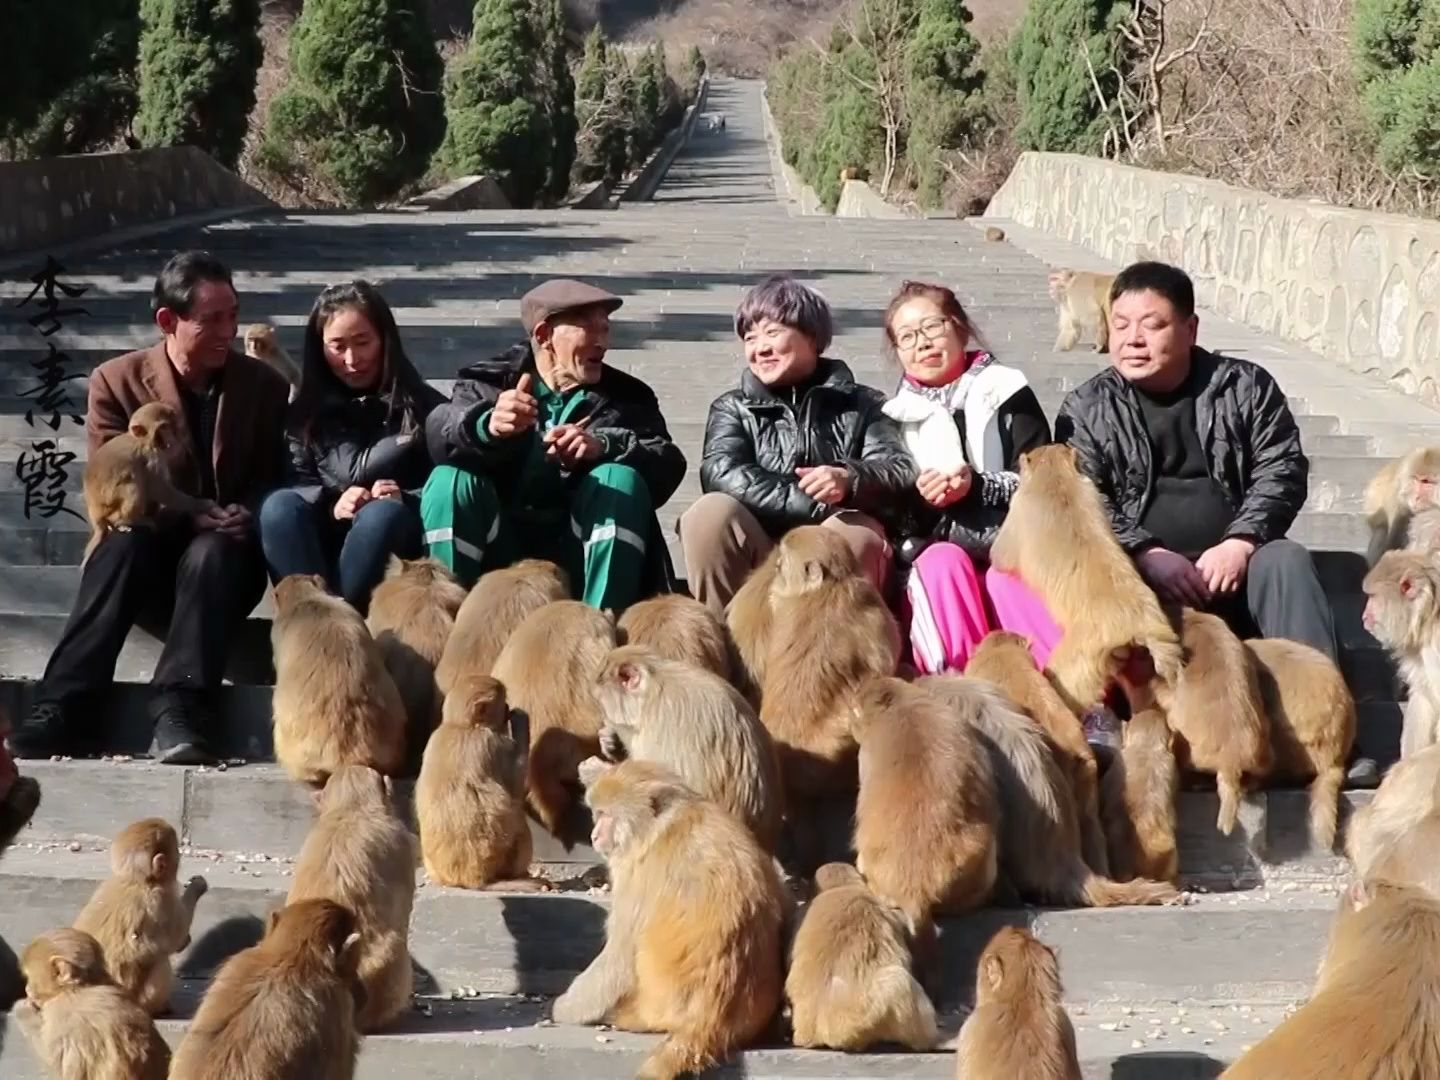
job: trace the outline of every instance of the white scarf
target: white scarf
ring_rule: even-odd
[[[988,351],[975,353],[968,368],[959,378],[941,386],[919,385],[903,377],[894,396],[885,403],[882,410],[899,424],[906,447],[922,471],[931,470],[953,476],[969,463],[981,469],[985,464],[967,462],[963,441],[952,417],[963,410],[965,402],[980,375],[994,362]]]

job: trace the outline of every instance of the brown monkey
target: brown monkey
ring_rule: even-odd
[[[484,574],[470,591],[456,616],[455,626],[436,670],[436,680],[443,695],[462,669],[478,674],[491,674],[503,648],[513,633],[531,613],[552,602],[570,598],[568,575],[554,563],[527,558],[503,569]]]
[[[403,703],[408,720],[407,743],[409,774],[417,771],[425,743],[440,718],[441,700],[434,675],[466,592],[446,566],[430,558],[405,561],[392,554],[384,580],[373,590],[366,624],[377,643]]]
[[[1223,1074],[1222,1080],[1328,1080],[1355,1077],[1411,1080],[1440,1076],[1440,933],[1440,899],[1411,887],[1381,882],[1354,884],[1342,898],[1312,998]]]
[[[928,952],[934,935],[931,920],[935,914],[958,915],[985,905],[990,896],[997,874],[998,803],[992,766],[970,720],[924,688],[891,677],[871,679],[855,696],[853,730],[859,745],[859,793],[855,816],[854,844],[857,868],[880,899],[898,908],[920,932],[922,952]]]
[[[264,323],[256,323],[247,327],[244,336],[244,350],[246,355],[264,362],[275,370],[295,388],[299,388],[301,376],[299,367],[279,341],[274,326]]]
[[[89,935],[73,929],[58,929],[38,938],[25,950],[20,964],[26,978],[27,998],[15,1007],[11,1015],[25,1033],[35,1053],[58,1080],[166,1080],[171,1054],[149,1015],[113,983],[106,971],[100,945]]]
[[[568,848],[583,837],[586,831],[578,791],[578,763],[599,753],[602,718],[594,694],[596,678],[606,657],[617,644],[613,615],[572,600],[554,601],[532,612],[511,634],[494,665],[493,674],[506,688],[510,706],[528,722],[527,790],[530,804],[542,824]]]
[[[1433,551],[1440,547],[1440,447],[1420,447],[1385,465],[1368,485],[1365,494],[1365,509],[1371,529],[1371,540],[1367,552],[1369,564],[1373,567],[1386,551],[1402,548],[1417,548],[1424,551]]]
[[[416,841],[389,806],[390,781],[366,766],[343,766],[330,776],[319,801],[319,814],[296,860],[293,884],[286,904],[315,899],[330,899],[354,914],[360,935],[357,974],[366,991],[366,999],[355,1020],[361,1031],[372,1032],[387,1026],[410,1006],[412,973],[407,943],[418,858]]]
[[[662,657],[686,662],[714,673],[727,681],[734,680],[732,657],[733,648],[725,622],[709,608],[689,597],[678,594],[664,594],[630,606],[619,619],[617,627],[622,644],[648,646]]]
[[[976,1007],[962,1026],[957,1045],[957,1078],[968,1080],[1081,1080],[1074,1029],[1061,1001],[1061,985],[1055,952],[1024,929],[1005,927],[997,932],[981,955],[976,974]]]
[[[1147,648],[1162,679],[1174,680],[1183,661],[1179,635],[1151,590],[1115,538],[1093,483],[1080,472],[1073,447],[1053,445],[1032,450],[1021,458],[1019,485],[991,551],[993,566],[1017,574],[1043,598],[1050,613],[1066,632],[1047,664],[1069,707],[1079,712],[1099,701],[1117,666],[1136,644]]]
[[[428,743],[414,795],[423,861],[432,881],[445,886],[478,889],[489,887],[535,889],[540,885],[528,877],[533,845],[525,809],[525,754],[511,736],[505,687],[491,676],[466,675],[454,684],[445,701],[442,723]]]
[[[1108,353],[1111,295],[1115,276],[1064,269],[1051,275],[1048,280],[1050,295],[1057,305],[1058,335],[1054,345],[1055,351],[1070,351],[1077,343],[1084,328],[1092,331],[1095,353]]]
[[[276,677],[272,700],[275,757],[294,780],[322,786],[329,775],[345,764],[363,764],[390,775],[402,770],[405,758],[405,708],[379,648],[359,614],[345,600],[328,594],[322,576],[290,574],[275,586],[272,637]]]
[[[162,819],[154,818],[131,823],[116,836],[111,849],[112,876],[102,882],[77,918],[74,928],[89,934],[100,944],[111,980],[151,1015],[160,1015],[168,1009],[173,983],[171,955],[188,947],[195,906],[208,887],[204,877],[191,877],[182,891],[178,883],[179,851],[176,831]]]
[[[1363,616],[1364,625],[1391,653],[1407,686],[1400,754],[1405,757],[1440,741],[1440,626],[1440,557],[1416,551],[1395,551],[1384,554],[1366,576],[1362,586],[1367,598]]]
[[[356,975],[356,957],[359,941],[354,914],[329,900],[316,899],[290,905],[270,915],[266,934],[260,943],[235,955],[218,971],[175,1054],[169,1080],[352,1080],[359,1046],[358,1012],[365,999],[365,989]]]
[[[910,926],[901,911],[878,900],[855,868],[838,862],[822,866],[815,876],[816,896],[808,904],[792,945],[784,993],[792,1011],[793,1042],[797,1046],[861,1052],[882,1043],[897,1043],[917,1052],[933,1049],[939,1040],[933,1004],[911,971]]]
[[[92,532],[83,556],[86,560],[108,531],[125,531],[135,525],[153,521],[159,511],[194,515],[213,505],[213,501],[197,498],[176,488],[172,479],[175,470],[183,461],[187,452],[179,436],[184,424],[173,407],[158,401],[144,404],[130,416],[127,431],[106,441],[87,461],[84,474],[84,498]]]
[[[1339,669],[1329,657],[1308,645],[1281,639],[1247,641],[1247,647],[1254,658],[1264,707],[1269,723],[1274,762],[1266,780],[1296,783],[1310,782],[1310,829],[1314,845],[1326,850],[1333,849],[1336,835],[1339,797],[1345,780],[1346,764],[1356,733],[1356,710],[1354,700]]]
[[[2,740],[9,732],[9,718],[0,713],[0,855],[11,844],[18,833],[32,818],[41,801],[41,791],[39,783],[34,778],[20,776],[14,761]]]
[[[1143,880],[1120,883],[1092,872],[1080,855],[1080,833],[1073,796],[1053,749],[1041,728],[990,684],[961,676],[930,676],[919,681],[916,688],[949,706],[952,717],[973,729],[991,764],[1000,816],[999,866],[1005,883],[1028,901],[1101,907],[1166,903],[1177,898],[1176,889],[1167,883]]]
[[[586,799],[594,815],[593,845],[608,862],[613,890],[605,947],[554,1004],[555,1021],[572,1024],[609,1023],[622,1030],[664,1032],[668,1036],[638,1070],[639,1080],[667,1080],[707,1068],[758,1037],[772,1022],[781,1001],[781,937],[789,903],[775,864],[741,822],[655,765],[634,761],[608,767],[594,761],[586,766]]]
[[[1078,717],[1066,704],[1046,675],[1038,669],[1024,637],[1011,632],[995,631],[985,636],[966,666],[965,675],[994,683],[1045,731],[1057,754],[1074,793],[1083,857],[1092,870],[1101,875],[1109,872],[1105,836],[1100,823],[1099,778],[1097,761]]]
[[[1173,748],[1174,737],[1164,713],[1156,704],[1151,681],[1131,682],[1122,671],[1121,680],[1129,698],[1132,716],[1125,726],[1121,753],[1114,757],[1102,780],[1102,813],[1109,851],[1111,874],[1118,881],[1145,878],[1179,884],[1179,867],[1176,828],[1176,802],[1179,791],[1179,771]]]
[[[1157,680],[1153,689],[1175,735],[1174,750],[1181,769],[1209,772],[1215,774],[1220,802],[1216,827],[1227,836],[1233,832],[1246,785],[1269,775],[1273,760],[1269,720],[1262,698],[1257,667],[1251,653],[1220,617],[1186,608],[1182,616],[1182,639],[1187,655],[1179,677],[1170,683]]]
[[[990,226],[984,230],[984,235],[987,242],[1000,242],[1006,240],[1006,234],[1004,230],[998,227]]]
[[[744,697],[720,676],[679,661],[666,659],[644,646],[628,645],[611,651],[597,677],[595,695],[605,721],[601,733],[601,749],[613,760],[629,757],[667,766],[697,793],[709,798],[747,824],[767,851],[775,851],[783,816],[783,794],[774,742]]]
[[[1346,832],[1346,851],[1361,881],[1383,879],[1428,890],[1432,896],[1440,900],[1440,862],[1435,853],[1440,850],[1440,744],[1433,745],[1400,761],[1389,770],[1372,800],[1353,815]]]

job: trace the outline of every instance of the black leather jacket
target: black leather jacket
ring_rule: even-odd
[[[885,520],[892,520],[918,475],[894,422],[881,411],[885,398],[878,390],[856,384],[849,368],[841,361],[821,357],[814,377],[803,386],[773,391],[745,370],[739,387],[713,401],[707,421],[700,482],[705,492],[723,492],[743,503],[773,538],[798,525],[817,523],[839,509],[859,509]],[[800,490],[795,470],[802,466],[845,465],[854,476],[852,491],[840,508],[814,501]]]
[[[1215,355],[1197,347],[1192,360],[1197,374],[1196,423],[1211,476],[1239,509],[1225,537],[1244,537],[1261,544],[1284,537],[1307,498],[1309,462],[1302,449],[1299,431],[1282,390],[1267,372],[1249,361]],[[1056,420],[1056,438],[1076,448],[1081,469],[1095,482],[1118,540],[1132,555],[1157,543],[1139,524],[1155,491],[1155,474],[1151,447],[1135,390],[1111,367],[1068,394]]]

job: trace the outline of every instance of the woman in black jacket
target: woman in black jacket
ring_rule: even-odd
[[[777,276],[763,281],[748,292],[735,314],[735,332],[743,342],[747,366],[738,387],[712,402],[707,423],[701,470],[702,497],[683,514],[679,526],[691,592],[702,602],[720,611],[784,532],[798,525],[819,524],[837,528],[856,552],[864,571],[883,589],[890,570],[891,550],[878,516],[905,500],[918,475],[900,440],[898,428],[883,412],[884,395],[856,383],[845,363],[822,355],[832,340],[832,317],[828,304],[817,293],[789,277]]]
[[[383,577],[391,554],[413,559],[422,553],[423,537],[416,496],[432,468],[423,431],[427,414],[445,398],[423,380],[404,353],[395,319],[387,303],[370,284],[360,281],[326,288],[317,299],[306,326],[300,389],[290,408],[287,424],[289,455],[285,486],[271,493],[261,506],[258,531],[273,580],[295,573],[322,574],[337,593],[364,614],[372,590]]]

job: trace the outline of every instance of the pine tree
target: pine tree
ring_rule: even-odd
[[[639,57],[632,71],[631,84],[630,163],[634,166],[640,165],[659,141],[659,128],[662,106],[660,75],[654,50],[646,50]]]
[[[213,154],[223,164],[233,167],[239,156],[255,98],[256,76],[264,54],[259,37],[260,0],[141,0],[139,108],[134,128],[144,146],[197,145]]]
[[[1117,26],[1130,4],[1117,0],[1030,0],[1012,47],[1012,58],[1021,109],[1020,122],[1014,133],[1018,145],[1029,150],[1093,152],[1100,150],[1104,125],[1086,61],[1097,75],[1107,71],[1115,54]]]
[[[917,23],[907,49],[906,94],[907,117],[906,150],[919,201],[928,207],[940,204],[945,174],[940,161],[941,151],[958,146],[980,115],[982,107],[983,76],[977,65],[979,46],[967,27],[972,17],[962,0],[922,0]]]
[[[307,0],[290,36],[290,83],[272,104],[260,162],[282,175],[306,174],[346,202],[363,205],[386,199],[424,174],[444,132],[444,108],[440,92],[443,70],[427,20],[412,0]]]
[[[546,193],[554,199],[562,199],[568,191],[577,151],[576,85],[571,71],[566,19],[561,0],[543,0],[543,31],[542,40],[548,61],[547,82],[548,113],[552,142]]]
[[[1440,0],[1356,0],[1353,18],[1353,49],[1364,109],[1377,137],[1381,164],[1395,172],[1411,171],[1430,178],[1440,176]]]
[[[446,82],[447,131],[440,161],[450,176],[486,173],[495,178],[516,206],[531,206],[550,178],[551,132],[538,81],[543,59],[529,0],[481,0],[475,6],[473,35],[463,54],[453,63]]]
[[[626,126],[629,104],[626,81],[618,77],[617,65],[624,68],[624,61],[618,50],[612,51],[598,24],[587,37],[584,55],[576,81],[576,118],[578,122],[576,177],[583,182],[604,179],[613,186],[623,176],[626,154]]]
[[[687,55],[686,65],[691,83],[694,87],[698,88],[700,82],[708,69],[703,54],[698,45],[692,45]]]

